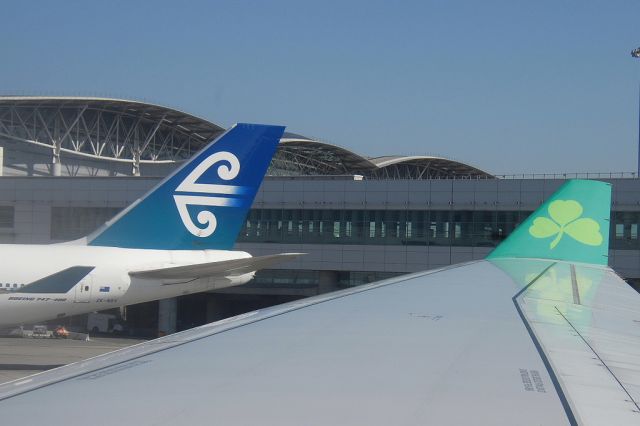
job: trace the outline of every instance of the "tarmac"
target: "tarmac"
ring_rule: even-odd
[[[89,341],[51,338],[20,338],[0,337],[0,384],[64,365],[90,358],[95,356],[139,343],[145,340],[124,338],[92,337]]]

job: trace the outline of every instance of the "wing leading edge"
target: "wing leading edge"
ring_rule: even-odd
[[[286,261],[292,260],[302,255],[302,253],[280,253],[282,254],[269,255],[236,259],[221,261],[153,269],[149,270],[132,271],[128,274],[133,277],[147,279],[188,279],[204,277],[231,276],[241,275],[262,269],[267,268]]]

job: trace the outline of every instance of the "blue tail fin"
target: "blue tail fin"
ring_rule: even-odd
[[[180,250],[231,249],[284,131],[284,127],[248,124],[237,124],[198,153],[189,161],[101,228],[88,237],[88,245],[130,248]]]

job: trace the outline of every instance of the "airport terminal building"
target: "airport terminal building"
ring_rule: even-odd
[[[254,255],[301,251],[308,254],[276,269],[260,271],[249,285],[126,308],[127,323],[135,334],[168,333],[252,309],[406,273],[483,258],[569,177],[595,178],[613,183],[609,264],[634,286],[640,281],[640,179],[625,173],[547,176],[498,176],[461,162],[430,156],[393,156],[369,158],[336,145],[286,132],[235,246]],[[0,243],[48,243],[72,240],[88,234],[147,191],[172,170],[225,130],[221,126],[178,110],[141,102],[113,99],[65,97],[0,97]],[[13,283],[0,282],[2,286],[11,288]]]

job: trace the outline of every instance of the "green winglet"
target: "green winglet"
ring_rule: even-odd
[[[592,180],[569,180],[564,184],[543,204],[519,226],[515,229],[511,235],[490,253],[487,259],[511,258],[534,258],[559,260],[606,265],[608,260],[611,196],[611,184]]]

